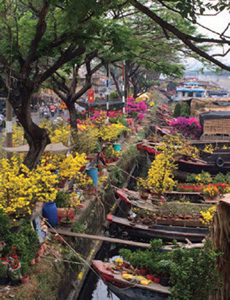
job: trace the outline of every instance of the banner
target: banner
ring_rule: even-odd
[[[94,90],[89,90],[88,93],[88,103],[93,103],[94,101]]]

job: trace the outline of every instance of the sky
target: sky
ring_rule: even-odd
[[[207,27],[216,32],[221,33],[223,32],[230,21],[230,12],[226,10],[215,16],[203,16],[199,17],[198,22],[202,24],[203,26]],[[195,69],[199,66],[201,69],[202,66],[199,62],[193,59],[189,59],[187,68],[190,69]],[[218,38],[218,35],[215,34],[206,30],[201,27],[198,27],[198,31],[203,34],[211,38]],[[222,53],[224,52],[229,48],[225,45],[223,49],[219,47],[215,47],[214,46],[210,53]],[[230,64],[230,53],[228,53],[224,58],[220,57],[216,57],[217,59]],[[225,34],[229,36],[229,40],[230,38],[230,27],[229,27]],[[211,13],[216,13],[214,12],[208,12]]]

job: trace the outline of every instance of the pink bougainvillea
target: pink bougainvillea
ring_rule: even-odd
[[[142,101],[138,102],[140,103],[135,103],[135,99],[133,97],[129,97],[128,100],[126,110],[127,113],[135,116],[138,116],[138,114],[145,114],[147,110],[147,105]],[[141,116],[140,118],[143,118],[144,116],[143,117]]]
[[[202,130],[200,125],[197,120],[193,117],[187,118],[183,117],[179,117],[170,122],[170,126],[175,130],[183,134],[187,137],[190,137],[196,139],[200,137]]]

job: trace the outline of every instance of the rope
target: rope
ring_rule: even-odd
[[[71,245],[62,237],[59,234],[47,220],[40,215],[41,218],[55,231],[56,235],[60,236],[65,244],[69,247],[72,252],[86,265],[87,265],[87,266],[93,273],[97,275],[98,278],[101,278],[97,273],[91,266],[87,261],[82,258],[81,254],[80,254],[73,249]]]

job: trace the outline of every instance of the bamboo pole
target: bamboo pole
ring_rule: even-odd
[[[95,240],[99,240],[104,242],[108,242],[122,244],[138,247],[143,248],[149,248],[150,246],[150,244],[148,243],[144,243],[126,240],[124,240],[116,238],[112,238],[103,236],[95,235],[91,235],[83,233],[77,233],[65,230],[59,229],[55,230],[51,229],[49,229],[49,232],[54,233],[61,235],[73,237],[83,238]],[[185,246],[183,247],[187,249],[198,248],[203,248],[203,243],[192,244],[188,244],[184,245],[182,243],[178,243],[179,246]],[[167,245],[169,246],[164,246],[163,249],[168,251],[173,250],[174,245]]]

